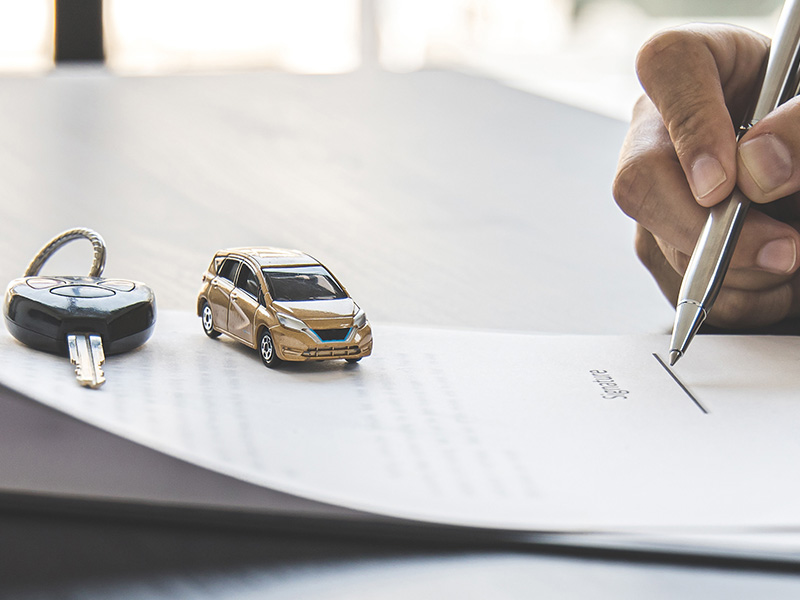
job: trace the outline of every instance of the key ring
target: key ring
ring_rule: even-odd
[[[93,260],[88,277],[99,277],[104,270],[106,254],[106,247],[103,238],[96,232],[88,228],[74,228],[61,233],[48,242],[35,256],[24,273],[25,277],[38,275],[43,265],[56,251],[69,242],[82,238],[88,239],[93,245]]]

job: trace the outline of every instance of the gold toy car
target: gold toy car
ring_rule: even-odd
[[[213,339],[224,333],[253,348],[257,348],[265,365],[272,368],[282,361],[320,360],[342,358],[352,363],[371,354],[373,342],[371,328],[364,312],[349,296],[337,279],[317,260],[299,251],[267,247],[227,249],[217,252],[203,277],[203,284],[198,297],[197,310],[205,333]]]

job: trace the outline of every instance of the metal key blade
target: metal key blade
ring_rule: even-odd
[[[78,382],[83,386],[96,389],[106,381],[102,368],[105,358],[101,337],[97,335],[77,334],[68,334],[67,341],[71,361],[74,366]]]

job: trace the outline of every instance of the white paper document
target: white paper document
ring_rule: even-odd
[[[288,364],[274,371],[263,366],[257,353],[227,338],[208,340],[194,314],[163,312],[152,340],[136,351],[106,359],[107,383],[99,391],[79,387],[68,360],[28,349],[3,332],[0,336],[0,382],[38,401],[104,429],[183,460],[275,490],[378,514],[451,524],[542,531],[588,531],[673,528],[735,529],[800,526],[800,342],[788,337],[699,336],[688,354],[671,372],[664,364],[668,346],[667,336],[546,336],[375,325],[375,353],[354,366],[340,361]]]

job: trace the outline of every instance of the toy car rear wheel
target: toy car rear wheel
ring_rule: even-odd
[[[213,315],[211,308],[208,302],[204,301],[201,311],[201,316],[202,326],[205,334],[211,338],[216,338],[222,334],[214,328]]]
[[[277,366],[281,362],[277,355],[271,335],[267,329],[263,329],[259,335],[258,346],[259,354],[263,362],[267,367],[272,368]]]

